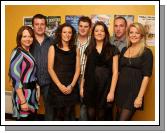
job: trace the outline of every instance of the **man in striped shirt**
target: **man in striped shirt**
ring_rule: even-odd
[[[85,53],[84,55],[85,50],[89,44],[90,37],[89,35],[91,28],[91,20],[90,18],[86,16],[82,16],[82,18],[81,16],[78,22],[78,35],[76,39],[76,44],[78,49],[79,47],[80,55],[80,60],[81,70],[79,82],[80,84],[81,79],[84,74],[86,63],[86,58]],[[83,88],[80,88],[80,95],[81,99],[80,108],[80,116],[79,120],[85,120],[83,121],[87,120],[86,110],[86,106],[84,105],[82,100],[83,96]]]

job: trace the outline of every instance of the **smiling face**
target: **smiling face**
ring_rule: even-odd
[[[71,40],[72,35],[72,31],[71,27],[67,27],[67,26],[63,28],[62,31],[61,35],[62,41],[63,42],[67,43],[68,42]]]
[[[130,27],[129,34],[129,39],[132,44],[136,44],[140,42],[142,38],[141,34],[140,33],[136,27]]]
[[[88,22],[86,22],[80,21],[78,27],[78,32],[80,36],[88,36],[90,30],[90,26]]]
[[[21,42],[21,46],[25,49],[29,49],[29,48],[33,41],[33,38],[30,34],[28,30],[24,30],[22,33]]]
[[[105,33],[104,28],[102,25],[97,25],[95,28],[94,32],[94,36],[97,42],[98,41],[103,41],[105,37]]]

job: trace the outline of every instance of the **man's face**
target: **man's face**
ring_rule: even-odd
[[[34,18],[36,19],[34,19],[34,23],[33,27],[35,35],[44,35],[46,28],[45,19]]]
[[[116,19],[114,23],[114,29],[115,37],[119,39],[123,37],[124,35],[125,37],[126,31],[126,25],[124,20],[122,19]]]
[[[82,36],[88,36],[90,30],[90,26],[88,22],[86,22],[80,21],[78,28],[79,35]]]

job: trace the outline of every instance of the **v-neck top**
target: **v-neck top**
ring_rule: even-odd
[[[111,84],[112,76],[112,70],[113,58],[114,56],[119,54],[119,50],[113,45],[109,45],[104,49],[103,47],[102,50],[100,53],[98,53],[96,48],[92,50],[92,52],[87,56],[87,60],[84,78],[85,78],[84,89],[84,101],[87,106],[97,106],[98,108],[102,108],[106,106],[107,105],[106,98]],[[110,53],[108,54],[105,53]],[[107,51],[108,50],[110,51]]]

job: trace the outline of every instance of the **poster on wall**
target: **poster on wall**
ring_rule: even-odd
[[[53,37],[56,30],[60,24],[61,22],[61,17],[59,16],[48,16],[46,17],[47,21],[46,34],[51,37]],[[28,26],[32,27],[32,16],[28,16],[30,17],[23,17],[23,24]]]
[[[49,36],[53,37],[55,34],[55,32],[60,24],[61,20],[61,17],[59,16],[47,16],[47,23],[46,34]]]
[[[75,29],[77,33],[78,31],[78,24],[79,18],[82,16],[72,15],[66,15],[65,18],[65,22],[69,24],[71,24]]]
[[[155,16],[145,15],[139,15],[138,18],[138,22],[142,24],[143,24],[144,27],[146,32],[146,43],[151,46],[154,46],[155,44]]]
[[[92,26],[93,25],[98,21],[101,21],[105,23],[108,28],[109,28],[111,20],[111,15],[108,15],[103,14],[99,15],[91,15]]]
[[[29,26],[32,27],[32,16],[26,17],[28,16],[24,17],[23,18],[23,25]]]
[[[119,17],[119,16],[124,17],[127,21],[127,27],[134,22],[134,15],[114,15],[114,18]]]

